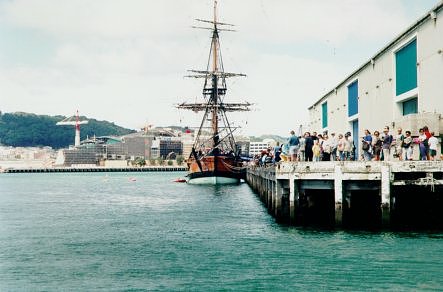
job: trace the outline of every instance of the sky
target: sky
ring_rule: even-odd
[[[20,111],[41,114],[71,116],[79,109],[81,115],[107,121],[136,130],[147,124],[158,126],[198,126],[202,115],[176,109],[175,105],[185,101],[192,102],[201,100],[202,80],[184,78],[189,69],[205,70],[210,44],[210,31],[191,29],[196,23],[195,18],[212,19],[212,0],[28,0],[0,0],[0,112]],[[245,73],[247,77],[228,80],[228,92],[225,100],[231,102],[247,101],[254,104],[252,112],[230,114],[230,121],[243,128],[237,134],[250,135],[275,134],[287,136],[289,131],[308,121],[308,107],[369,59],[379,50],[437,4],[440,0],[236,0],[218,0],[219,21],[236,24],[236,32],[222,32],[220,38],[224,67],[227,72]]]

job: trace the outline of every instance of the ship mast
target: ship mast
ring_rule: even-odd
[[[215,108],[212,112],[212,121],[213,143],[213,147],[217,146],[219,141],[218,126],[218,111],[216,108],[218,100],[218,78],[216,74],[212,74],[212,86],[213,90],[211,98],[213,99],[213,103]],[[214,73],[218,71],[217,65],[218,55],[217,47],[218,43],[217,19],[217,0],[214,0],[214,19],[213,21],[214,27],[212,39],[212,45],[213,53],[212,51],[213,59],[213,68],[212,72]]]
[[[217,147],[222,143],[232,150],[235,151],[235,144],[233,132],[236,128],[232,128],[226,116],[226,112],[241,111],[249,111],[250,103],[224,103],[224,97],[227,91],[226,82],[226,78],[244,76],[244,74],[228,73],[224,71],[220,47],[219,36],[219,31],[235,31],[229,28],[235,25],[219,22],[217,18],[217,0],[214,0],[213,20],[196,19],[199,23],[211,24],[211,27],[207,27],[193,26],[193,28],[211,30],[212,34],[211,39],[211,45],[208,62],[206,70],[189,70],[192,74],[185,77],[200,78],[204,79],[203,96],[205,102],[199,103],[180,103],[176,108],[193,110],[195,112],[203,111],[204,113],[202,121],[195,140],[193,150],[208,146],[213,149]],[[210,126],[211,132],[210,145],[206,144],[208,140],[201,139],[205,122],[209,119],[211,122]],[[219,123],[223,124],[221,127]]]

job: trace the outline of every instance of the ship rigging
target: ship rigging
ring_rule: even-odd
[[[211,30],[211,45],[206,70],[189,70],[190,74],[185,77],[204,79],[203,92],[203,102],[197,103],[182,103],[176,106],[180,109],[187,109],[196,112],[204,112],[200,126],[197,132],[190,156],[188,160],[189,172],[189,182],[215,183],[228,182],[237,182],[244,176],[245,172],[242,162],[236,149],[235,139],[233,133],[239,128],[233,126],[229,121],[226,112],[249,111],[252,104],[247,102],[243,103],[229,103],[224,101],[227,90],[226,79],[234,77],[245,77],[245,74],[225,72],[224,69],[220,45],[219,32],[224,31],[233,31],[234,24],[219,22],[217,18],[217,1],[214,2],[213,20],[196,19],[199,23],[210,24],[212,27],[206,27],[194,26],[194,28]],[[209,128],[205,125],[209,122]]]

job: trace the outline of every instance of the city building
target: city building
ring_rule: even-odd
[[[178,137],[176,132],[161,128],[154,128],[147,131],[143,131],[119,137],[112,137],[106,136],[89,138],[81,142],[79,146],[69,149],[63,150],[60,154],[62,157],[57,158],[57,163],[68,166],[102,165],[106,162],[117,161],[134,161],[138,159],[156,159],[160,157],[164,159],[175,159],[177,155],[182,155],[183,151],[183,144],[180,137]]]
[[[150,159],[156,159],[160,157],[160,140],[153,140],[151,144],[151,152]]]
[[[364,129],[383,131],[384,126],[389,126],[392,134],[396,133],[395,129],[400,127],[404,130],[410,130],[413,136],[417,136],[419,128],[427,126],[438,135],[443,133],[443,34],[443,0],[426,14],[400,34],[371,58],[313,104],[309,109],[310,121],[309,128],[313,131],[322,132],[326,131],[340,133],[351,132],[357,151],[361,148],[360,142]]]
[[[240,154],[240,156],[245,157],[249,157],[250,155],[250,148],[251,138],[247,136],[237,135],[239,136],[235,136],[236,146],[236,152]]]
[[[249,154],[250,156],[254,156],[259,154],[264,150],[268,149],[268,147],[271,147],[271,142],[273,142],[268,140],[264,140],[260,142],[250,142],[249,149]]]
[[[182,151],[182,155],[186,160],[191,155],[192,149],[194,142],[194,136],[192,132],[188,129],[182,134],[181,135],[182,147],[183,147]]]
[[[182,155],[183,151],[183,144],[181,141],[180,137],[167,137],[169,138],[163,137],[165,138],[160,139],[160,156],[165,159],[175,159],[177,155]]]
[[[138,158],[149,159],[151,156],[151,152],[152,142],[154,139],[154,135],[151,135],[142,131],[143,132],[139,132],[123,136],[121,145],[123,146],[127,156],[129,160],[134,160]]]
[[[0,169],[13,168],[33,168],[52,167],[55,161],[57,155],[56,151],[49,147],[23,147],[1,146],[0,144]]]

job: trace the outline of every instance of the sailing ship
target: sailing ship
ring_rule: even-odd
[[[233,133],[240,127],[231,125],[227,117],[226,112],[249,111],[251,103],[228,103],[224,101],[227,90],[226,78],[247,76],[243,74],[225,72],[221,54],[219,32],[234,31],[231,24],[219,22],[217,18],[217,1],[215,0],[214,5],[213,20],[195,19],[200,23],[210,25],[210,27],[193,26],[211,31],[211,45],[206,70],[189,70],[192,74],[185,77],[200,78],[204,80],[202,102],[198,103],[182,103],[176,106],[180,109],[187,109],[196,112],[203,112],[202,122],[196,133],[191,153],[187,161],[189,172],[187,176],[188,183],[195,184],[222,184],[239,183],[241,179],[245,179],[246,169],[240,156],[240,152],[236,148],[236,144]]]

